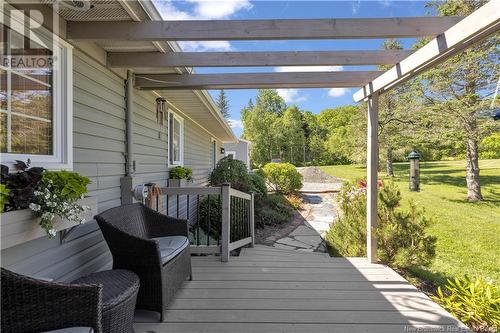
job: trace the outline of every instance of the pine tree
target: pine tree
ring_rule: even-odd
[[[221,90],[216,102],[216,104],[218,107],[220,111],[226,119],[229,118],[230,114],[229,108],[229,104],[225,93],[224,90]]]

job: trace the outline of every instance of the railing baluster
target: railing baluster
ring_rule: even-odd
[[[216,207],[220,207],[222,213],[222,210],[222,195],[219,195],[218,198],[218,206]],[[218,245],[220,245],[220,239],[221,234],[219,233],[218,232],[216,236],[217,244]],[[219,212],[216,213],[219,214]],[[221,213],[221,218],[222,216],[222,215]],[[222,231],[222,228],[221,229]]]
[[[197,196],[197,222],[196,220],[197,226],[197,232],[196,236],[197,240],[197,246],[201,245],[200,244],[200,223],[201,225],[200,217],[200,213],[199,194]]]
[[[166,198],[166,215],[169,216],[169,196],[167,193]]]
[[[208,219],[207,224],[208,226],[206,231],[205,231],[207,234],[206,238],[207,240],[207,245],[211,244],[210,243],[210,239],[211,221],[211,208],[210,193],[207,197],[208,209]]]
[[[179,194],[177,194],[176,199],[176,217],[179,218]]]

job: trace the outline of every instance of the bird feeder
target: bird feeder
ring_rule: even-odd
[[[413,150],[407,157],[410,163],[410,168],[409,189],[411,191],[419,191],[420,189],[420,172],[419,163],[421,155],[415,150]]]

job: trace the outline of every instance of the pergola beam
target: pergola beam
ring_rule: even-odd
[[[343,71],[339,72],[292,72],[270,73],[237,73],[215,74],[136,74],[135,81],[136,88],[148,90],[175,89],[246,89],[269,88],[345,88],[358,87],[365,84],[381,73],[380,71]]]
[[[381,93],[391,88],[448,59],[452,56],[473,44],[498,31],[500,27],[500,1],[495,0],[487,3],[455,25],[444,32],[392,68],[387,71],[355,93],[353,97],[356,102],[364,100],[376,92]]]
[[[397,63],[410,55],[414,51],[408,50],[361,50],[359,51],[289,51],[267,52],[171,52],[167,53],[153,52],[124,52],[108,53],[107,65],[112,68],[136,68],[189,67],[229,67],[294,66],[323,66],[370,65],[388,65]]]
[[[329,19],[286,19],[256,20],[213,20],[169,21],[152,21],[140,22],[126,21],[114,22],[110,21],[102,22],[68,22],[67,28],[68,38],[74,40],[112,40],[135,41],[199,41],[222,40],[263,40],[284,39],[289,40],[312,39],[356,39],[389,38],[407,38],[433,36],[441,33],[459,21],[460,17],[400,17],[394,18]]]

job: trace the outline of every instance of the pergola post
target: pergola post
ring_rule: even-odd
[[[377,209],[378,187],[378,175],[379,154],[378,131],[378,93],[373,93],[368,100],[368,115],[367,138],[367,254],[368,260],[372,263],[377,263],[377,240],[375,234],[375,229],[378,223]]]

